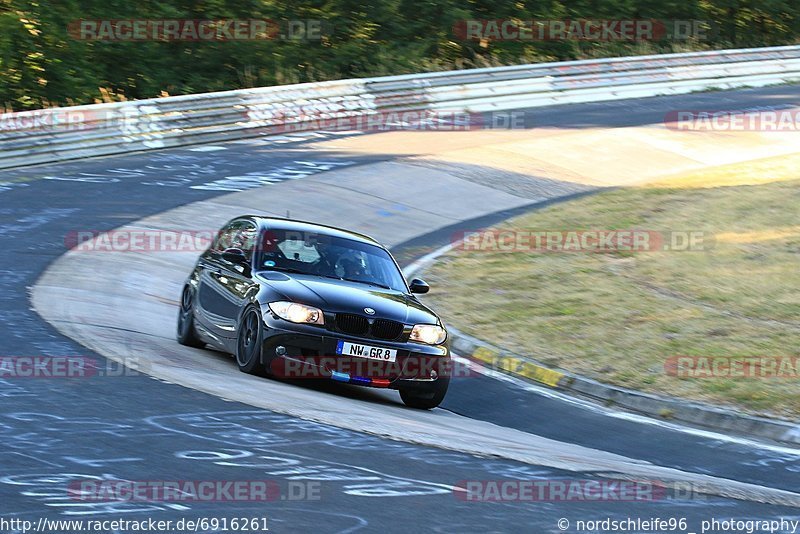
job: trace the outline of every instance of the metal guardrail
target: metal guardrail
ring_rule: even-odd
[[[549,63],[302,84],[33,111],[0,115],[0,169],[90,157],[229,140],[302,130],[324,129],[329,121],[365,118],[383,112],[483,112],[571,103],[686,93],[714,88],[725,89],[800,81],[800,45],[769,48],[732,50]]]

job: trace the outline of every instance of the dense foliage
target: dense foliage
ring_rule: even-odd
[[[763,46],[797,42],[800,31],[799,0],[508,0],[300,0],[288,2],[265,0],[0,0],[0,105],[17,110],[52,105],[150,97],[319,80],[552,60],[708,48]],[[455,22],[466,19],[694,19],[714,21],[716,28],[710,40],[636,42],[460,40],[453,32]],[[158,41],[113,42],[76,39],[66,31],[71,22],[82,19],[314,19],[326,22],[326,34],[318,40],[273,40],[212,42]]]

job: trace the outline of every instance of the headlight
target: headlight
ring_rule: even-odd
[[[446,330],[440,326],[428,324],[418,324],[413,327],[409,340],[427,344],[436,345],[443,343],[446,338]]]
[[[297,303],[282,301],[269,303],[268,306],[272,312],[281,318],[294,323],[302,323],[324,325],[324,318],[323,313],[320,309]]]

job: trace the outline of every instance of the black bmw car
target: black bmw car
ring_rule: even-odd
[[[199,348],[207,344],[233,354],[240,370],[252,374],[269,374],[288,379],[313,378],[398,390],[405,405],[428,410],[441,404],[449,385],[451,362],[446,331],[439,317],[416,298],[414,293],[426,293],[430,287],[419,278],[407,283],[393,257],[383,246],[365,235],[307,222],[244,215],[229,222],[220,231],[207,251],[202,254],[183,288],[178,321],[178,342]]]

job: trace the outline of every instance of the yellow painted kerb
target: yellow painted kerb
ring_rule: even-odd
[[[477,347],[472,354],[472,358],[488,364],[493,368],[508,372],[508,373],[520,376],[542,383],[551,387],[556,387],[561,379],[564,377],[564,373],[559,372],[513,356],[500,356],[498,352],[492,350],[484,347]]]

